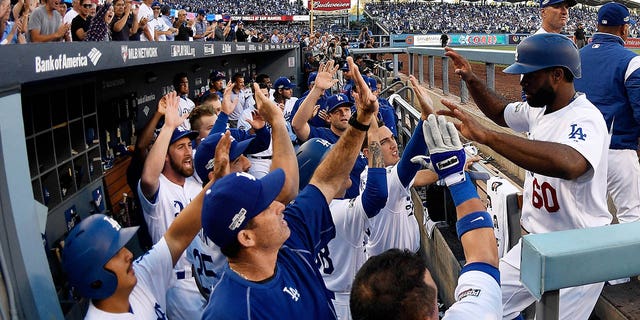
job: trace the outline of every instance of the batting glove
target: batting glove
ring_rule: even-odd
[[[436,116],[432,114],[423,123],[423,128],[424,138],[430,154],[430,161],[439,178],[444,181],[447,186],[451,186],[462,182],[466,180],[464,169],[466,158],[465,152],[457,131],[453,123],[447,122],[444,116]]]

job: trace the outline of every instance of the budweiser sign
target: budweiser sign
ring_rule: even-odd
[[[346,10],[350,9],[350,0],[313,0],[308,3],[313,4],[313,10],[324,11],[329,11]]]

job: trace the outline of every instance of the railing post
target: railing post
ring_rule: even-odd
[[[555,320],[559,319],[559,290],[552,290],[544,293],[540,301],[536,303],[536,319],[541,320]]]
[[[399,63],[398,54],[396,53],[394,54],[393,55],[393,76],[394,78],[397,77],[399,72],[398,67],[398,61]]]
[[[495,64],[493,63],[486,63],[486,81],[487,85],[490,89],[495,90]]]
[[[429,88],[432,89],[435,87],[435,79],[434,60],[435,60],[434,56],[428,56],[428,60],[429,76]]]
[[[448,96],[449,92],[449,88],[448,69],[448,57],[442,57],[442,69],[443,89],[443,94]]]
[[[413,74],[414,72],[414,55],[413,53],[409,53],[409,60],[408,58],[409,66],[409,74]]]
[[[461,80],[460,83],[461,83],[460,88],[460,94],[461,102],[462,104],[466,104],[468,102],[469,98],[469,94],[468,89],[464,80]]]
[[[420,54],[418,54],[418,69],[419,75],[418,80],[419,78],[419,83],[423,83],[424,79],[424,56]]]

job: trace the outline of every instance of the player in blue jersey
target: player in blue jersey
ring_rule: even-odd
[[[502,308],[497,249],[492,220],[478,196],[476,189],[469,176],[464,173],[465,153],[454,125],[446,122],[444,116],[429,115],[428,120],[423,122],[424,137],[429,149],[431,161],[436,172],[449,188],[456,206],[458,221],[456,225],[458,234],[464,249],[466,263],[461,272],[455,292],[456,301],[446,313],[443,319],[502,319]],[[426,262],[420,256],[409,251],[391,249],[368,260],[357,274],[353,284],[350,303],[353,319],[423,319],[438,320],[437,295],[437,288],[427,268]]]
[[[222,249],[228,260],[223,276],[213,289],[203,319],[335,319],[336,315],[331,301],[332,295],[326,288],[314,262],[319,249],[335,236],[335,230],[328,204],[337,195],[345,190],[350,182],[348,175],[357,157],[372,117],[377,111],[377,101],[362,78],[358,73],[357,83],[362,93],[357,103],[359,113],[350,120],[350,125],[315,172],[308,186],[304,188],[291,204],[285,206],[289,199],[283,198],[281,194],[298,188],[298,170],[292,145],[279,151],[274,144],[274,154],[286,155],[293,168],[285,167],[286,170],[274,170],[260,180],[244,173],[235,173],[218,180],[205,197],[202,220],[205,234]],[[318,77],[336,73],[332,60],[320,69]],[[353,60],[348,58],[349,63],[353,65]]]

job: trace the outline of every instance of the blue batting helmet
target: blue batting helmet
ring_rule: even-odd
[[[92,299],[103,299],[110,296],[115,292],[118,281],[117,276],[103,267],[134,235],[139,227],[121,228],[119,224],[111,218],[102,214],[95,214],[86,218],[73,228],[65,240],[65,244],[62,254],[62,266],[68,278],[69,283],[84,297]]]
[[[524,40],[517,46],[516,50],[515,63],[503,70],[504,73],[515,74],[525,74],[552,67],[565,67],[572,73],[575,78],[581,78],[581,62],[577,47],[574,42],[565,36],[558,34],[547,33],[545,34],[536,34],[529,37]]]
[[[320,138],[311,138],[300,146],[296,154],[299,171],[299,189],[302,190],[309,182],[317,167],[328,153],[332,146],[332,144],[325,140]]]

